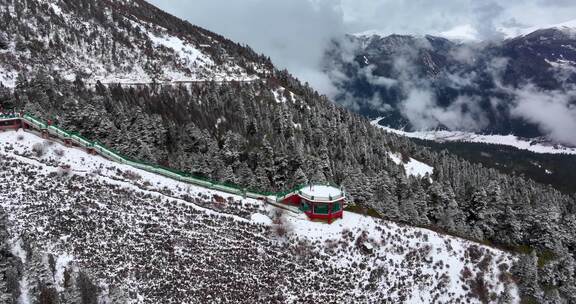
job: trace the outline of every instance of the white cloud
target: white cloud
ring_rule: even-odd
[[[573,146],[576,145],[576,90],[568,91],[568,93],[559,91],[543,91],[538,89],[531,84],[520,89],[515,90],[516,104],[512,109],[511,114],[524,119],[539,126],[540,130],[551,138],[559,142]]]
[[[333,92],[334,88],[330,86],[327,78],[311,70],[320,70],[320,60],[329,40],[342,34],[376,30],[386,34],[436,34],[464,26],[470,26],[469,31],[482,37],[492,39],[500,36],[497,29],[505,25],[523,25],[528,26],[552,24],[567,20],[576,19],[576,1],[560,0],[446,0],[440,1],[418,0],[256,0],[202,0],[186,1],[150,0],[151,3],[193,23],[219,33],[236,41],[248,44],[258,52],[262,52],[271,57],[275,64],[290,71],[303,80],[309,82],[323,93]]]
[[[321,0],[233,0],[206,0],[184,1],[150,0],[153,4],[191,22],[223,35],[235,41],[248,44],[256,51],[271,57],[276,66],[286,68],[302,80],[308,82],[320,92],[330,94],[334,89],[329,80],[321,71],[320,64],[326,47],[332,38],[342,36],[346,31],[344,27],[342,12],[339,4],[333,1]]]
[[[483,110],[479,107],[479,103],[477,99],[471,96],[460,95],[449,107],[442,107],[437,104],[436,97],[431,91],[420,89],[413,89],[408,93],[408,97],[401,103],[400,108],[402,113],[412,124],[416,130],[427,130],[437,128],[442,126],[452,130],[456,130],[477,131],[487,126],[488,122]]]

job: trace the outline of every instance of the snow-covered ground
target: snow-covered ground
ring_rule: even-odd
[[[0,205],[8,215],[8,229],[12,239],[26,240],[26,244],[15,242],[12,249],[24,265],[25,275],[20,278],[21,295],[32,296],[32,287],[47,279],[66,298],[71,287],[63,283],[66,277],[80,269],[94,279],[103,303],[115,302],[110,297],[125,293],[132,303],[202,303],[233,302],[249,298],[259,302],[293,303],[302,301],[372,303],[383,301],[396,303],[461,302],[480,303],[483,297],[510,298],[518,304],[517,288],[510,278],[509,270],[515,259],[513,255],[464,240],[439,234],[425,229],[408,227],[346,211],[343,219],[330,224],[309,221],[304,214],[287,212],[263,202],[189,185],[110,161],[55,142],[48,142],[30,132],[0,132],[0,167],[5,168],[0,178]],[[40,276],[34,273],[43,267],[51,276]],[[47,255],[53,256],[54,266],[49,265]],[[487,289],[486,296],[473,291]]]
[[[285,215],[286,221],[295,235],[326,246],[328,253],[333,246],[334,257],[330,262],[342,268],[353,269],[364,263],[367,271],[363,271],[358,279],[359,285],[356,292],[360,296],[366,288],[374,288],[391,298],[402,299],[407,303],[448,303],[462,299],[470,298],[467,290],[461,287],[469,280],[477,280],[480,276],[487,284],[495,287],[494,292],[498,294],[508,287],[513,303],[519,301],[516,288],[512,285],[506,286],[498,279],[501,273],[498,269],[499,265],[511,265],[513,257],[498,250],[476,244],[423,229],[404,226],[362,215],[348,212],[342,219],[330,224],[311,222],[303,215],[297,217]],[[349,250],[339,251],[340,247],[345,247],[354,245],[358,250]],[[382,279],[372,286],[376,275],[381,275]],[[411,286],[408,290],[397,286]]]
[[[0,82],[3,86],[11,88],[16,86],[17,73],[14,71],[8,71],[0,67]]]
[[[403,163],[401,155],[391,152],[388,154],[392,161],[398,165],[403,165],[405,169],[406,175],[409,175],[417,177],[424,177],[427,173],[429,176],[433,174],[434,168],[427,164],[411,158],[407,163]]]
[[[412,138],[442,142],[448,141],[457,142],[461,142],[482,143],[502,145],[514,147],[522,150],[526,150],[537,153],[562,154],[576,154],[576,148],[565,147],[560,145],[548,145],[537,143],[533,143],[532,141],[519,138],[513,135],[485,135],[459,131],[424,131],[408,132],[379,125],[378,122],[382,119],[374,119],[372,124],[388,132]]]

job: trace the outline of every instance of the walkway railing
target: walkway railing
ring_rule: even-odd
[[[301,189],[308,185],[300,185],[290,190],[277,193],[269,192],[260,192],[245,188],[234,184],[219,182],[185,172],[133,159],[105,146],[98,142],[93,142],[75,132],[69,132],[57,126],[43,121],[29,114],[22,114],[13,113],[11,114],[0,114],[0,120],[13,120],[18,119],[32,128],[45,132],[66,142],[69,141],[90,151],[96,152],[102,156],[118,163],[123,164],[149,172],[161,175],[184,182],[219,191],[251,198],[268,200],[270,196],[275,196],[276,202],[280,202],[289,196],[297,194],[312,200],[320,200],[331,201],[339,199],[345,196],[343,191],[341,195],[334,197],[331,196],[327,197],[309,196],[302,193]],[[338,187],[330,182],[323,185]]]
[[[251,190],[234,184],[218,182],[202,177],[192,175],[192,174],[153,164],[142,161],[132,159],[120,153],[97,142],[93,142],[75,132],[69,132],[55,125],[49,124],[29,114],[0,114],[0,120],[11,120],[18,119],[34,129],[47,132],[51,135],[64,141],[70,141],[75,144],[88,150],[93,151],[115,162],[127,165],[149,172],[161,175],[181,181],[203,187],[228,193],[256,199],[263,199],[276,194],[271,192],[263,192]]]

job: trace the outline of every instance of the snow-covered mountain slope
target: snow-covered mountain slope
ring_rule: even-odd
[[[0,10],[4,12],[0,22],[0,39],[5,47],[0,49],[0,80],[5,86],[12,87],[16,85],[18,73],[36,71],[40,66],[50,72],[56,71],[63,77],[72,81],[79,75],[87,82],[120,83],[186,82],[213,80],[218,81],[251,81],[258,78],[257,73],[265,70],[266,61],[218,35],[194,26],[175,18],[140,0],[128,1],[29,0],[0,2]]]
[[[386,36],[347,36],[333,42],[327,49],[323,67],[337,89],[333,100],[350,109],[370,118],[383,117],[383,124],[399,129],[405,127],[408,131],[441,129],[503,135],[513,134],[519,137],[534,139],[542,137],[551,142],[570,146],[576,145],[576,137],[569,130],[574,129],[574,95],[576,83],[576,31],[568,23],[553,28],[537,30],[515,38],[480,43],[455,41],[435,36],[390,35]],[[473,40],[475,28],[463,26],[442,35]]]
[[[516,288],[509,271],[515,260],[513,255],[464,240],[348,212],[332,225],[307,221],[303,216],[279,210],[262,202],[195,187],[112,162],[20,131],[0,133],[0,164],[2,168],[0,200],[13,255],[10,259],[22,269],[15,278],[19,283],[11,287],[23,303],[34,301],[46,289],[66,303],[79,299],[97,298],[102,303],[130,303],[314,302],[397,303],[456,302],[487,303],[506,298],[519,302]]]
[[[498,26],[497,31],[502,34],[504,39],[511,39],[529,34],[542,29],[556,29],[576,33],[576,19],[553,24],[544,24],[533,26]],[[473,42],[477,42],[483,40],[477,29],[471,24],[460,24],[447,30],[435,33],[429,33],[433,35],[456,41]],[[365,37],[376,36],[385,37],[392,34],[403,34],[401,33],[394,33],[376,30],[368,30],[362,32],[351,34],[358,37]],[[404,33],[407,35],[411,35],[413,33]]]
[[[570,33],[576,36],[576,19],[570,20],[564,22],[553,24],[547,24],[528,27],[501,27],[497,30],[504,34],[505,38],[512,39],[520,36],[524,36],[542,29],[556,29]]]
[[[425,140],[430,140],[440,142],[450,141],[457,142],[461,142],[484,143],[509,146],[537,153],[562,154],[571,154],[576,155],[576,148],[567,147],[557,144],[547,144],[523,139],[513,135],[490,135],[476,134],[471,132],[438,130],[432,131],[418,131],[412,132],[404,131],[380,125],[379,124],[380,119],[376,119],[372,121],[373,125],[392,133],[413,138]]]

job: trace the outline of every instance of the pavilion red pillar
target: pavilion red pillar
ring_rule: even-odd
[[[311,205],[312,207],[311,212],[311,216],[308,216],[312,219],[314,219],[315,212],[316,206],[316,204],[315,203],[311,201]]]

